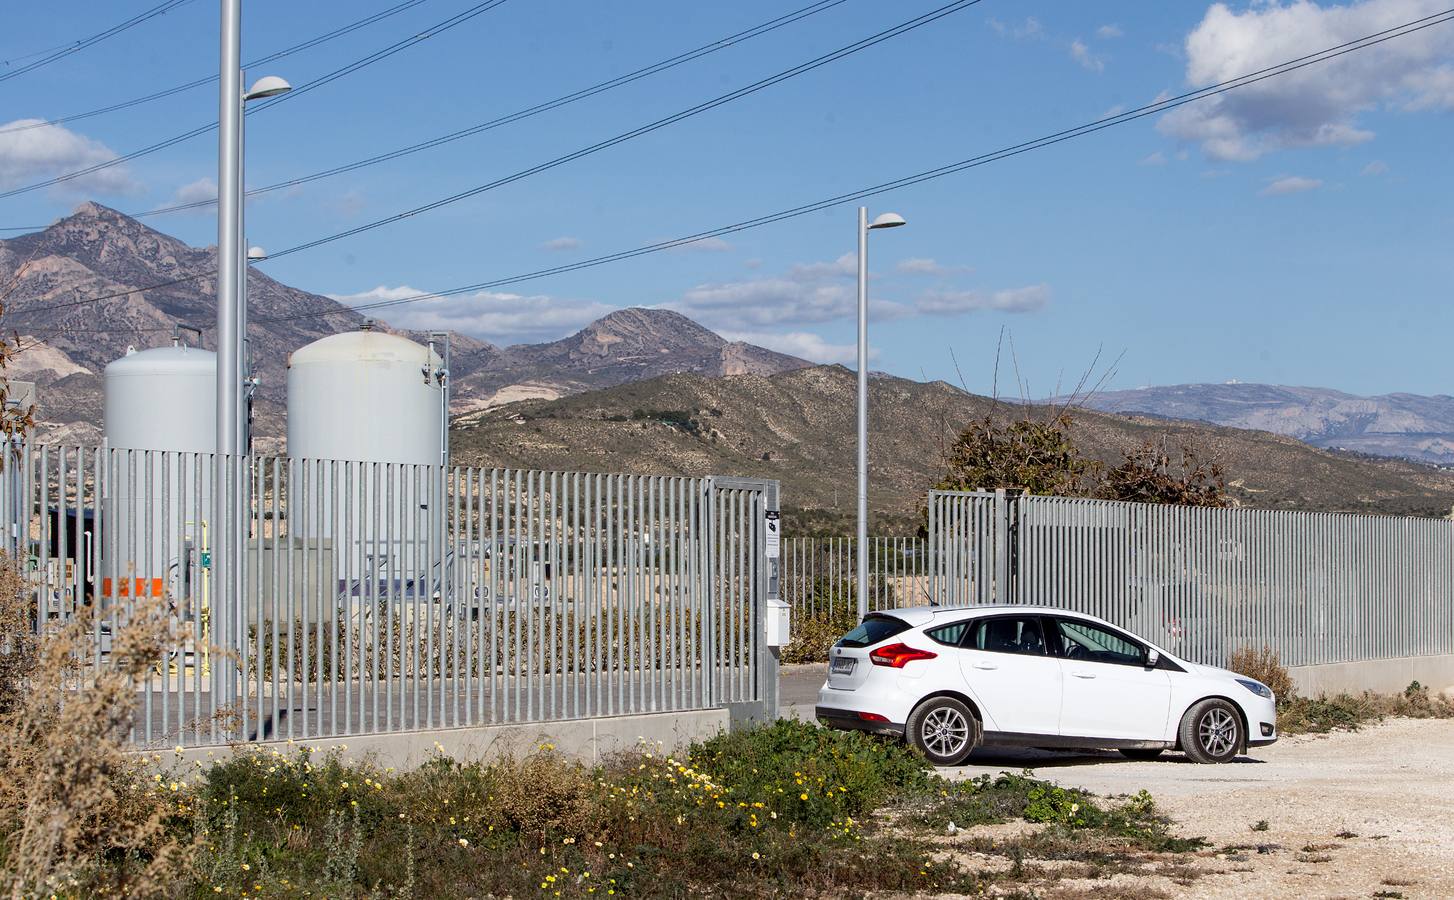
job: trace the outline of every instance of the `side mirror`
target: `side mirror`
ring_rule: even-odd
[[[1159,663],[1160,655],[1158,650],[1151,648],[1148,652],[1146,660],[1145,667],[1149,669],[1156,668]]]

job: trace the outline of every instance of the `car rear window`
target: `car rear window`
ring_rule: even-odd
[[[910,625],[900,620],[889,616],[871,615],[846,635],[838,642],[838,646],[847,647],[864,647],[876,644],[908,629]]]

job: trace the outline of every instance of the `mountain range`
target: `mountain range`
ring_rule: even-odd
[[[47,229],[0,242],[0,285],[6,310],[0,325],[20,337],[22,351],[7,371],[8,377],[37,382],[39,435],[47,440],[93,443],[100,437],[102,371],[107,363],[134,347],[165,346],[179,325],[202,328],[201,346],[214,349],[216,247],[195,248],[107,207],[89,201]],[[711,376],[774,373],[811,365],[806,361],[745,343],[730,342],[676,312],[651,309],[626,309],[610,314],[569,337],[545,344],[501,347],[468,336],[452,334],[452,411],[467,412],[526,397],[552,398],[670,373],[688,372]],[[320,337],[359,327],[366,319],[331,298],[289,287],[252,268],[249,273],[249,346],[261,383],[256,401],[256,432],[262,449],[276,449],[284,432],[286,363],[289,353]],[[425,336],[399,331],[419,341]]]
[[[840,534],[855,504],[855,375],[841,366],[816,366],[765,376],[713,378],[687,374],[665,376],[551,400],[522,401],[458,418],[452,433],[452,456],[463,463],[570,470],[742,475],[780,479],[787,506],[822,512],[830,530]],[[1113,465],[1147,441],[1195,448],[1202,458],[1222,465],[1232,495],[1239,504],[1264,508],[1445,515],[1454,503],[1454,473],[1402,460],[1362,458],[1320,450],[1291,438],[1267,432],[1081,409],[1072,413],[1070,436],[1084,454]],[[942,381],[925,383],[879,374],[870,380],[870,507],[901,525],[913,522],[924,492],[941,473],[941,449],[969,422],[987,415],[1049,417],[1059,408],[1012,406],[965,392]]]
[[[1403,393],[1364,397],[1317,387],[1296,387],[1232,382],[1223,384],[1190,384],[1094,393],[1083,405],[1102,411],[1132,413],[1268,431],[1296,438],[1317,447],[1378,456],[1398,457],[1447,466],[1454,465],[1454,397],[1445,395],[1425,396]]]
[[[840,532],[853,501],[854,373],[725,339],[675,311],[625,308],[557,341],[501,347],[472,337],[452,335],[453,451],[460,463],[652,473],[761,475],[782,480],[786,505],[811,512]],[[1191,444],[1224,467],[1237,502],[1260,507],[1445,514],[1454,502],[1454,473],[1415,463],[1324,451],[1310,444],[1412,455],[1411,446],[1439,459],[1454,446],[1436,443],[1454,432],[1454,398],[1401,395],[1364,399],[1315,389],[1241,385],[1192,385],[1100,394],[1074,413],[1072,436],[1084,452],[1111,464],[1146,440]],[[210,350],[215,311],[215,248],[195,248],[98,204],[84,203],[74,214],[41,231],[0,242],[0,329],[20,335],[21,347],[5,376],[37,382],[40,437],[88,444],[100,438],[102,369],[129,347],[164,346],[178,325],[199,327]],[[875,375],[871,380],[871,460],[876,510],[911,525],[923,491],[938,475],[941,449],[966,422],[1006,406],[946,384]],[[249,344],[262,380],[258,401],[259,448],[277,450],[284,432],[286,363],[289,353],[320,337],[361,326],[364,317],[328,297],[292,288],[254,270],[249,274]],[[1027,415],[1048,415],[1047,409],[1027,407]]]

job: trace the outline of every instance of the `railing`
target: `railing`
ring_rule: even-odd
[[[825,617],[855,614],[857,609],[855,538],[824,537],[820,538],[791,538],[784,540],[782,549],[783,599],[791,605],[798,616]],[[930,577],[927,542],[921,537],[869,537],[869,559],[868,608],[875,611],[930,603]]]
[[[931,495],[931,568],[937,575],[934,594],[942,604],[994,601],[1042,604],[1088,612],[1127,628],[1195,662],[1224,665],[1233,649],[1272,647],[1285,665],[1298,666],[1454,653],[1454,520],[1244,509],[1216,509],[1035,496],[1014,497],[938,492]]]
[[[776,502],[775,483],[668,477],[473,468],[81,448],[38,447],[14,452],[0,480],[7,552],[23,561],[36,600],[39,625],[86,616],[94,633],[91,665],[106,665],[112,639],[140,603],[163,604],[174,634],[139,693],[135,742],[209,743],[233,739],[297,738],[694,709],[762,699],[763,516]],[[220,487],[236,490],[246,514],[235,543],[217,516]]]

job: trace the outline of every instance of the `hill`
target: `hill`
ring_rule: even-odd
[[[795,508],[852,512],[854,492],[854,375],[842,367],[825,365],[768,376],[748,375],[717,378],[678,374],[552,400],[522,401],[457,419],[453,435],[453,454],[461,463],[648,473],[670,472],[697,476],[716,473],[778,478],[783,482],[785,504]],[[1359,459],[1324,451],[1279,434],[1084,410],[1074,414],[1073,437],[1085,452],[1110,463],[1148,439],[1191,444],[1224,466],[1238,502],[1256,507],[1443,515],[1454,505],[1454,474],[1403,461]],[[911,515],[939,471],[940,449],[965,422],[991,411],[993,400],[965,393],[943,382],[922,383],[879,375],[870,381],[872,505],[894,516]]]
[[[99,440],[101,375],[106,363],[123,355],[128,347],[165,346],[178,324],[202,329],[201,346],[214,349],[216,248],[194,248],[105,206],[89,202],[45,230],[0,241],[0,286],[14,282],[0,327],[20,335],[24,349],[6,375],[38,383],[40,434],[45,439],[90,443]],[[453,404],[459,413],[526,396],[555,397],[675,372],[692,372],[710,376],[745,373],[767,374],[810,365],[805,361],[751,345],[730,342],[681,315],[667,310],[629,309],[612,313],[567,338],[546,344],[501,347],[468,336],[452,335]],[[257,407],[257,431],[263,446],[277,446],[284,429],[286,362],[289,353],[322,336],[359,327],[365,318],[328,297],[286,286],[254,268],[249,272],[249,344],[261,378]],[[84,302],[90,297],[119,295],[99,302]]]
[[[1454,398],[1446,395],[1425,396],[1403,393],[1364,397],[1323,388],[1230,383],[1163,386],[1101,393],[1090,398],[1088,405],[1103,411],[1136,413],[1269,431],[1293,437],[1319,447],[1382,456],[1399,457],[1442,465],[1454,465]]]

